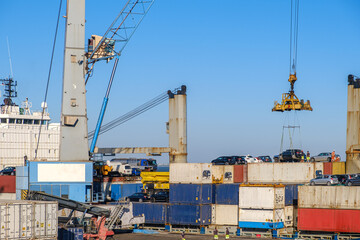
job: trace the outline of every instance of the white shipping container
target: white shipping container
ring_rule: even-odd
[[[278,209],[244,209],[240,208],[239,211],[239,221],[248,222],[284,222],[285,217],[285,213],[284,208]]]
[[[360,187],[354,186],[350,187],[344,186],[299,186],[298,193],[298,200],[299,208],[325,208],[348,209],[360,209]]]
[[[58,224],[57,218],[58,202],[36,201],[0,200],[0,239],[57,239]]]
[[[251,183],[307,183],[316,176],[315,173],[315,163],[273,163],[259,164],[253,163],[255,164],[248,164],[248,182]],[[321,169],[321,165],[317,164],[317,168]]]
[[[0,200],[16,200],[16,193],[0,193]]]
[[[208,183],[212,183],[212,176],[211,172],[212,168],[212,165],[208,163],[171,163],[169,169],[170,167],[170,183],[192,183],[199,184]]]
[[[215,165],[211,167],[212,177],[212,182],[215,183],[234,183],[234,166],[232,165]]]
[[[238,205],[225,205],[213,204],[212,207],[212,224],[220,225],[224,225],[228,226],[232,225],[237,226],[238,224]]]
[[[285,208],[285,186],[281,185],[262,185],[264,186],[258,185],[240,186],[239,191],[239,208],[258,209],[266,209]]]
[[[287,227],[294,227],[294,206],[285,206],[284,211],[285,217],[284,222],[284,226]]]

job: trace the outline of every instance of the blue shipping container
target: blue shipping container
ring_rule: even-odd
[[[298,199],[298,185],[286,185],[285,188],[285,205],[297,205]]]
[[[181,204],[182,205],[174,204],[170,204],[169,209],[169,223],[173,225],[190,225],[194,226],[205,225],[210,225],[211,223],[211,216],[212,218],[211,209],[212,209],[210,204],[203,205],[199,205]]]
[[[137,184],[112,184],[111,187],[111,199],[116,201],[120,199],[124,199],[124,198],[133,194],[137,192],[141,192],[142,184],[138,183],[140,184],[135,183]]]
[[[59,228],[58,233],[58,240],[83,240],[83,229],[81,228],[66,228],[68,229]]]
[[[210,204],[214,203],[215,199],[215,192],[214,188],[215,188],[213,184],[170,184],[169,195],[169,202],[172,203],[176,203],[205,204]]]
[[[279,229],[284,228],[284,223],[282,222],[250,222],[240,221],[239,223],[239,227],[242,228],[247,228],[264,229]]]
[[[241,185],[237,183],[235,184],[217,184],[215,188],[215,202],[216,204],[233,205],[238,205],[239,203],[239,185]]]
[[[137,216],[144,215],[145,217],[145,223],[150,224],[166,224],[168,219],[168,204],[166,203],[138,203],[134,202],[133,205],[133,216]]]

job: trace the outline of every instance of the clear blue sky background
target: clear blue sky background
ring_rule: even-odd
[[[283,126],[286,113],[271,113],[274,100],[280,100],[282,93],[288,91],[289,53],[290,0],[235,0],[223,1],[157,0],[124,51],[120,60],[104,123],[132,109],[163,92],[184,84],[188,86],[188,162],[207,162],[220,155],[261,154],[275,155],[279,152]],[[300,0],[299,37],[296,93],[298,97],[311,100],[314,111],[297,113],[301,128],[301,141],[297,138],[296,144],[314,154],[335,149],[344,159],[346,137],[347,75],[351,73],[360,76],[360,23],[358,18],[360,0]],[[0,77],[4,78],[10,74],[6,42],[9,37],[14,76],[19,84],[19,103],[27,97],[33,102],[34,109],[39,109],[44,95],[59,1],[14,1],[0,1]],[[165,123],[168,119],[168,104],[164,104],[101,136],[99,140],[99,146],[168,146],[168,137],[165,131]],[[122,7],[124,1],[108,0],[100,2],[88,0],[86,4],[86,39],[92,34],[102,35]],[[89,131],[94,129],[111,70],[112,64],[101,63],[97,65],[94,75],[87,87],[87,99],[89,123]],[[48,105],[54,123],[59,121],[60,113],[65,18],[61,20],[49,93]],[[161,158],[162,163],[168,161],[166,156]],[[65,0],[61,15],[65,15]],[[288,114],[288,118],[294,118],[293,114]]]

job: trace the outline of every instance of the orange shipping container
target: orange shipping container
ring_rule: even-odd
[[[16,176],[0,176],[0,193],[15,193],[16,191]]]
[[[325,162],[324,165],[324,170],[323,174],[326,175],[331,175],[333,170],[332,169],[332,162]]]
[[[248,166],[246,165],[234,165],[234,183],[243,183],[247,182],[247,172]]]

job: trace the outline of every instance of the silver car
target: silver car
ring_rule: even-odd
[[[312,156],[310,159],[311,162],[331,162],[331,152],[325,152],[321,153],[316,156]],[[340,159],[340,155],[336,154],[335,155],[335,159],[339,157]]]
[[[318,185],[329,185],[327,186],[339,184],[339,182],[338,178],[334,175],[321,175],[309,181],[311,186]]]

